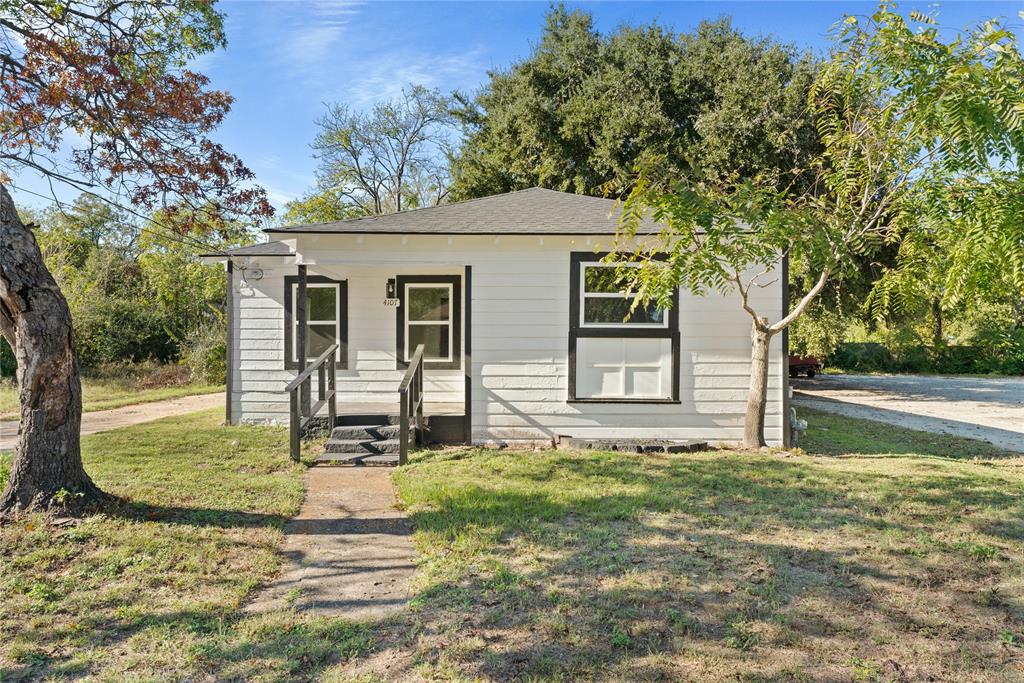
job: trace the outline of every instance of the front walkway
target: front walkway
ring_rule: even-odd
[[[113,409],[83,413],[81,424],[81,434],[86,435],[164,418],[181,415],[224,405],[225,398],[223,392],[218,392],[136,404]],[[0,421],[0,451],[13,450],[17,441],[19,421]]]
[[[286,562],[278,578],[258,595],[245,609],[250,613],[262,613],[289,607],[323,616],[341,616],[351,619],[375,619],[397,612],[408,604],[416,555],[410,539],[411,525],[405,514],[396,509],[389,468],[371,467],[320,467],[311,467],[305,475],[306,497],[299,515],[286,524],[284,551]]]

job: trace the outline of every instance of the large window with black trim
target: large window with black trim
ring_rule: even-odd
[[[437,369],[458,369],[461,365],[461,277],[448,275],[416,276],[397,276],[399,300],[396,331],[398,367],[403,368],[407,366],[418,345],[424,344],[424,362],[426,367]]]
[[[307,334],[307,361],[315,360],[335,342],[339,343],[336,359],[336,368],[347,369],[347,281],[335,280],[321,276],[308,276],[306,288]],[[298,369],[299,365],[297,306],[297,276],[286,276],[285,284],[285,369]]]
[[[569,382],[568,397],[571,402],[608,402],[673,403],[679,401],[679,349],[678,292],[674,295],[671,307],[666,310],[651,302],[635,306],[635,295],[621,290],[617,282],[616,271],[617,266],[634,267],[631,263],[604,263],[602,254],[573,252],[570,258]]]

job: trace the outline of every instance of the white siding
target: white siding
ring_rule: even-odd
[[[712,293],[699,297],[683,289],[680,295],[680,404],[567,404],[570,252],[600,249],[600,240],[585,237],[467,236],[302,235],[295,245],[312,274],[348,280],[349,370],[338,374],[342,401],[397,402],[396,391],[402,372],[395,369],[395,309],[383,306],[386,279],[400,274],[463,274],[463,266],[472,265],[472,426],[474,442],[548,441],[557,436],[626,436],[698,438],[719,442],[739,441],[742,437],[750,358],[749,317],[741,310],[737,296]],[[287,420],[287,397],[279,390],[295,373],[283,370],[283,276],[295,274],[295,266],[280,259],[254,259],[265,272],[263,280],[244,286],[237,268],[236,374],[232,394],[237,413],[244,421]],[[766,437],[772,444],[782,441],[783,352],[780,335],[772,343]],[[427,371],[428,401],[462,401],[462,371]],[[773,320],[781,314],[782,282],[775,276],[771,285],[751,292],[753,306]]]

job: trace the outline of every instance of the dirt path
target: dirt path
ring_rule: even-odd
[[[828,375],[809,380],[801,379],[793,380],[794,404],[798,410],[802,406],[857,418],[873,420],[924,431],[931,431],[987,441],[1002,448],[1024,452],[1024,378],[998,377],[957,377],[890,375],[881,376]]]
[[[81,434],[86,435],[178,415],[185,414],[224,405],[224,393],[212,393],[137,404],[108,410],[83,413]],[[0,451],[13,449],[17,439],[19,421],[0,421]]]
[[[405,514],[395,508],[395,497],[388,467],[311,467],[305,475],[306,497],[299,515],[287,524],[284,551],[287,561],[279,577],[246,607],[248,613],[261,613],[289,607],[323,616],[341,616],[352,619],[376,619],[399,611],[408,604],[416,554],[410,540],[411,526]]]

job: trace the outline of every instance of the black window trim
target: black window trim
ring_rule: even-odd
[[[436,361],[424,360],[424,368],[429,369],[461,369],[463,361],[462,346],[462,275],[397,275],[396,280],[396,287],[400,305],[396,309],[396,369],[404,370],[408,368],[408,363],[405,359],[405,326],[406,284],[449,284],[452,289],[451,315],[452,335],[452,361]]]
[[[581,325],[581,296],[580,285],[581,267],[583,263],[598,262],[611,252],[570,252],[570,288],[568,351],[568,403],[627,404],[680,404],[680,360],[681,346],[679,316],[679,292],[677,288],[673,295],[667,327],[641,326],[634,328],[621,326],[605,328]],[[672,379],[671,398],[631,398],[625,397],[603,398],[577,398],[577,343],[579,338],[666,338],[671,340],[671,375]],[[667,256],[659,254],[652,257],[664,260]]]
[[[335,365],[336,369],[344,370],[348,369],[348,297],[347,280],[340,280],[318,275],[309,275],[306,279],[308,284],[338,284],[339,310],[338,331],[340,348],[339,355]],[[285,276],[284,299],[285,322],[284,331],[284,369],[289,370],[299,370],[299,360],[293,360],[293,329],[295,324],[293,306],[293,293],[298,281],[298,276]]]

